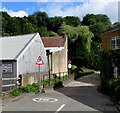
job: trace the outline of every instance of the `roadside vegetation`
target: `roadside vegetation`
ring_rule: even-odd
[[[110,96],[115,103],[120,104],[120,60],[119,62],[120,56],[120,49],[116,49],[118,50],[105,51],[101,53],[101,84],[98,88],[99,91]],[[116,67],[118,67],[119,71],[118,69],[118,76],[116,79],[114,69]]]
[[[20,86],[14,89],[10,92],[10,96],[14,96],[13,97],[20,95],[22,93],[30,93],[34,92],[35,93],[39,92],[39,88],[41,88],[38,86],[43,85],[44,87],[44,88],[49,86],[56,85],[56,84],[61,82],[65,80],[67,80],[72,77],[74,77],[74,75],[72,74],[70,75],[60,76],[54,75],[54,78],[52,78],[49,80],[50,79],[43,80],[39,82],[27,85],[28,86]]]
[[[58,84],[58,86],[60,82],[61,84],[61,82],[69,79],[72,78],[76,79],[83,76],[91,73],[95,73],[96,71],[89,69],[88,69],[84,67],[78,68],[77,66],[73,65],[72,66],[72,73],[70,75],[60,76],[54,75],[54,78],[49,79],[51,80],[47,79],[43,81],[27,85],[28,86],[20,86],[16,88],[11,91],[10,91],[8,95],[14,97],[18,96],[23,93],[37,93],[39,92],[40,84],[43,84],[45,89],[46,87],[50,86],[54,86]]]
[[[74,73],[74,77],[75,81],[76,79],[89,74],[94,73],[98,73],[100,71],[96,71],[92,69],[90,69],[83,67],[77,67],[76,65],[72,65],[72,72]]]

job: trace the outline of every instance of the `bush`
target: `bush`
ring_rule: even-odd
[[[18,86],[20,87],[16,88],[12,91],[9,93],[13,96],[17,96],[22,93],[26,93],[35,92],[39,90],[39,82],[37,83],[29,84],[29,85],[22,87],[24,86]],[[61,81],[66,79],[66,80],[71,76],[67,75],[63,76],[65,77],[60,77],[56,75],[55,74],[54,78],[52,78],[50,79],[50,83],[49,85],[49,80],[48,79],[40,82],[43,83],[45,87],[49,86],[50,85],[57,84],[55,83],[60,83]],[[71,77],[73,76],[72,74]]]
[[[100,63],[101,66],[100,71],[101,69],[101,74],[102,80],[106,80],[114,78],[113,77],[113,72],[114,68],[113,64],[120,69],[120,64],[119,60],[120,56],[120,49],[115,49],[117,50],[110,50],[106,51],[108,50],[102,52],[101,55],[101,65]],[[120,73],[119,71],[118,73]]]
[[[100,67],[101,74],[101,86],[98,87],[98,91],[99,90],[104,93],[112,97],[115,102],[119,103],[120,101],[120,79],[115,79],[113,75],[114,75],[114,67],[118,67],[119,71],[118,69],[119,72],[117,73],[120,73],[120,61],[119,63],[120,55],[120,49],[115,49],[117,50],[108,50],[108,51],[106,50],[101,53],[101,69]]]
[[[20,93],[19,89],[17,88],[15,88],[10,94],[13,96],[18,96]]]
[[[105,82],[101,82],[103,83],[99,86],[98,85],[98,89],[97,87],[98,91],[100,91],[100,92],[108,95],[112,97],[114,101],[114,102],[119,103],[120,103],[120,79],[110,79]]]
[[[26,91],[26,87],[21,86],[19,88],[18,86],[18,90],[22,93],[25,93]]]
[[[116,102],[120,102],[120,83],[117,87],[116,85],[115,92],[115,98]]]
[[[21,94],[22,93],[28,93],[37,91],[39,88],[39,83],[33,83],[33,84],[25,86],[26,87],[23,86],[19,86],[17,89],[16,87],[13,91],[12,90],[10,94],[13,96],[17,96]]]
[[[72,70],[74,70],[78,67],[76,65],[72,65]]]

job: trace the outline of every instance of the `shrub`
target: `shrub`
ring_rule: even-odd
[[[21,92],[17,89],[19,88],[15,88],[10,94],[13,96],[18,96],[20,93]]]
[[[18,90],[22,93],[25,93],[26,91],[26,87],[21,86],[19,88],[18,86]]]
[[[97,87],[98,91],[100,91],[100,92],[108,95],[112,97],[114,101],[114,102],[119,103],[120,103],[120,79],[108,79],[110,80],[105,80],[107,81],[103,82],[102,83],[99,87],[98,85],[98,89]]]
[[[74,70],[78,67],[76,65],[72,65],[72,70]]]
[[[116,102],[120,102],[120,83],[117,87],[116,85],[115,92],[115,98]]]

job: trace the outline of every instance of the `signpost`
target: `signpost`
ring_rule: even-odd
[[[40,74],[39,83],[39,90],[42,94],[44,91],[44,89],[43,84],[41,80],[42,80],[42,75]],[[38,56],[38,58],[36,62],[36,65],[39,65],[39,74],[40,72],[41,74],[40,69],[40,65],[44,65],[44,63],[41,57],[42,56]],[[40,83],[41,81],[41,85]]]

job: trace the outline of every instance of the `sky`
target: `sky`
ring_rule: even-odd
[[[110,19],[112,23],[117,22],[118,20],[118,3],[120,0],[18,0],[15,2],[16,0],[2,0],[2,4],[0,8],[0,11],[6,11],[10,16],[14,17],[14,16],[18,17],[22,17],[30,15],[38,11],[43,11],[47,13],[49,17],[60,16],[64,17],[67,16],[77,16],[82,20],[85,15],[89,13],[92,14],[106,14]]]

